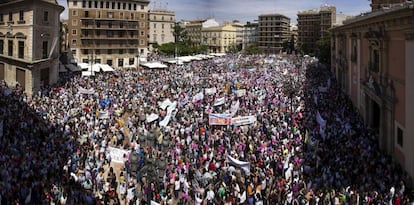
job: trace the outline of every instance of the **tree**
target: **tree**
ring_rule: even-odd
[[[316,42],[317,47],[318,51],[318,56],[317,56],[320,62],[326,64],[326,65],[330,65],[331,61],[331,33],[327,31],[326,31],[321,39]]]

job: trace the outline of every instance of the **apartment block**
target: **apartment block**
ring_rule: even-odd
[[[317,9],[302,11],[298,13],[298,43],[300,48],[306,53],[314,52],[316,54],[317,50],[315,50],[317,41],[324,37],[326,31],[328,31],[336,22],[336,7],[332,6],[325,5]]]
[[[259,30],[258,32],[259,36],[258,43],[258,47],[267,53],[280,53],[283,48],[283,42],[288,41],[290,37],[289,35],[290,33],[290,18],[280,14],[263,14],[259,16],[258,25],[259,23]]]
[[[395,4],[399,4],[407,2],[414,2],[411,0],[371,0],[371,7],[372,11],[374,11],[382,9],[387,9],[391,7]]]
[[[157,43],[155,44],[161,45],[167,43],[173,42],[175,41],[174,32],[174,27],[176,19],[175,18],[175,12],[162,9],[155,9],[149,11],[149,34],[148,38],[149,44],[149,49],[152,50],[153,48],[153,44]]]
[[[58,76],[60,37],[60,15],[65,8],[56,3],[56,1],[44,0],[20,1],[22,0],[10,0],[0,2],[0,80],[4,80],[9,86],[19,85],[29,97],[36,93],[43,86],[52,84],[58,81]]]
[[[69,10],[68,19],[68,26],[69,34],[68,39],[71,52],[78,63],[100,63],[107,64],[116,68],[133,68],[137,67],[139,56],[146,56],[148,52],[148,8],[149,0],[97,0],[93,1],[81,0],[68,0],[68,6]]]

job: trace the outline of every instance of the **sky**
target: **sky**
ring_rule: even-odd
[[[341,13],[348,15],[357,15],[364,12],[370,11],[370,0],[150,0],[151,2],[149,6],[150,9],[161,8],[175,11],[177,21],[183,20],[190,20],[210,18],[214,18],[219,22],[235,20],[239,20],[241,22],[253,21],[257,19],[260,14],[278,13],[286,16],[290,18],[292,23],[296,24],[297,20],[297,12],[307,10],[316,9],[325,4],[336,6],[337,13]],[[67,0],[58,0],[58,4],[65,6],[65,10],[62,14],[62,19],[67,19]]]

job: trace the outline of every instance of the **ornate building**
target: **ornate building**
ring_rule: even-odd
[[[118,68],[133,67],[137,66],[139,56],[146,56],[148,43],[148,8],[149,0],[97,0],[93,1],[89,0],[68,0],[69,16],[68,22],[69,38],[68,36],[70,50],[78,63],[103,63]]]
[[[343,90],[348,94],[362,115],[366,124],[378,133],[378,141],[382,150],[390,154],[409,174],[413,178],[414,174],[414,128],[412,124],[414,120],[414,92],[410,89],[414,88],[414,11],[412,2],[396,5],[391,8],[378,10],[374,6],[372,12],[362,14],[352,19],[346,20],[342,26],[331,29],[333,37],[332,42],[332,69]]]
[[[55,83],[58,79],[59,53],[60,39],[60,13],[65,9],[54,1],[48,0],[34,0],[30,1],[11,0],[0,3],[0,80],[4,80],[8,85],[13,86],[19,84],[29,97],[41,88],[41,86]]]

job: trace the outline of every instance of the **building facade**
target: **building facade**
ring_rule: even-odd
[[[208,52],[213,53],[225,53],[230,51],[231,50],[236,48],[237,32],[237,28],[235,27],[231,24],[227,24],[227,25],[220,26],[208,27],[202,29],[202,38],[203,36],[202,45],[203,45],[207,46]]]
[[[254,23],[248,22],[244,25],[243,30],[243,41],[242,48],[243,50],[248,47],[251,46],[257,46],[258,44],[258,23]]]
[[[385,10],[378,10],[373,7],[373,12],[367,13],[345,21],[343,25],[332,29],[332,49],[331,68],[344,92],[348,94],[362,115],[366,124],[377,132],[379,145],[383,151],[391,155],[413,179],[414,175],[414,131],[412,124],[414,117],[414,93],[411,89],[414,85],[414,20],[413,3],[407,3]]]
[[[289,34],[290,34],[289,28],[290,26],[290,19],[284,15],[278,14],[264,14],[259,16],[259,20],[258,22],[259,26],[259,30],[258,32],[259,36],[258,41],[258,47],[262,50],[267,53],[280,53],[283,48],[283,42],[288,41],[290,38]]]
[[[336,22],[336,7],[332,6],[323,6],[318,9],[303,11],[298,13],[298,43],[300,48],[306,53],[317,52],[315,49],[317,41],[324,37],[326,31],[328,31]]]
[[[167,43],[173,42],[175,41],[174,36],[174,25],[176,20],[175,19],[175,12],[162,9],[156,9],[154,10],[150,10],[149,13],[149,37],[148,41],[149,43],[149,50],[152,51],[153,49],[153,44],[157,43],[155,44],[161,45]]]
[[[398,4],[407,2],[407,0],[371,0],[371,7],[373,11],[375,10],[379,10],[384,8],[386,9],[392,6],[392,4]]]
[[[139,56],[146,56],[148,52],[148,0],[97,0],[93,1],[81,0],[68,0],[68,6],[69,10],[68,15],[69,44],[72,54],[78,63],[100,63],[107,64],[116,68],[133,68],[137,67]]]
[[[0,3],[0,80],[4,80],[10,86],[20,85],[27,95],[30,96],[40,90],[41,86],[53,84],[58,81],[58,76],[60,37],[60,15],[64,8],[56,3],[56,1],[36,0],[31,1],[11,0],[4,3]]]

